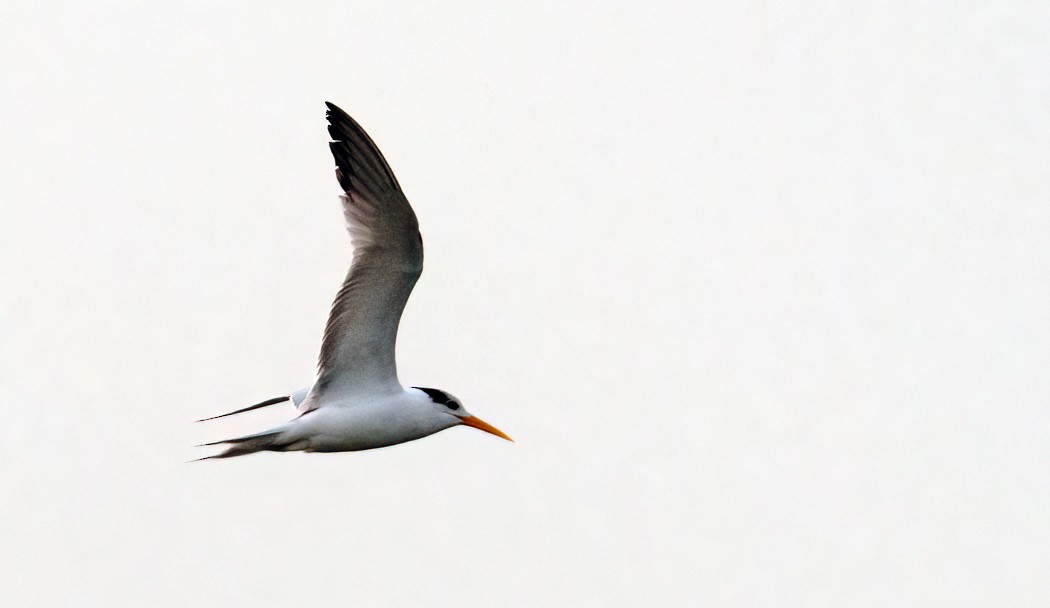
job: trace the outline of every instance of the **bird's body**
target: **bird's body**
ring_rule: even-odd
[[[312,386],[222,416],[226,416],[289,400],[299,409],[299,416],[283,425],[258,434],[206,444],[230,444],[226,451],[209,458],[224,458],[262,451],[293,451],[326,452],[353,451],[383,447],[418,439],[456,425],[473,426],[509,440],[508,436],[466,412],[455,397],[436,389],[402,386],[398,380],[394,355],[398,326],[405,304],[422,271],[423,245],[415,215],[382,154],[361,127],[342,110],[328,103],[332,154],[337,164],[336,176],[343,189],[343,210],[355,252],[350,270],[335,299],[322,342],[317,379]]]
[[[421,438],[459,424],[455,416],[434,416],[435,405],[424,392],[409,388],[398,394],[385,395],[358,403],[349,403],[345,405],[321,408],[297,419],[298,426],[307,437],[308,451],[355,451],[383,447]]]

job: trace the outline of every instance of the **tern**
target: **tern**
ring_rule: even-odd
[[[255,434],[203,444],[227,446],[224,452],[200,459],[227,458],[265,451],[343,452],[378,448],[415,440],[458,425],[469,426],[512,441],[505,433],[467,412],[460,400],[444,390],[402,386],[396,373],[395,345],[399,323],[407,300],[423,269],[423,244],[414,212],[381,151],[357,122],[338,107],[326,101],[330,148],[336,164],[335,176],[344,193],[340,197],[353,252],[350,268],[335,298],[323,335],[316,379],[312,386],[241,409],[203,420],[211,420],[291,400],[300,414],[283,425]]]

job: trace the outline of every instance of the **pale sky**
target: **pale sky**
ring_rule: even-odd
[[[207,2],[10,3],[0,10],[0,373],[7,406],[0,450],[0,606],[388,606],[1043,607],[1050,604],[1050,280],[1050,10],[1046,2],[331,2]],[[350,111],[380,145],[416,210],[427,247],[425,270],[405,313],[398,349],[402,383],[448,389],[517,444],[461,427],[394,448],[348,454],[269,454],[192,464],[198,443],[263,429],[293,415],[285,406],[201,426],[193,421],[310,384],[327,312],[350,258],[323,118],[326,99]]]

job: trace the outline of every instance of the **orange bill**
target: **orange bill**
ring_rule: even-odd
[[[469,416],[461,418],[462,424],[484,431],[502,438],[509,441],[514,442],[511,438],[497,428],[474,416]]]

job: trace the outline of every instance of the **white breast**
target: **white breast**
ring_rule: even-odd
[[[288,429],[289,434],[306,439],[307,451],[323,452],[330,451],[353,451],[383,447],[421,438],[456,425],[459,421],[456,416],[443,412],[418,391],[410,390],[383,398],[378,398],[362,403],[328,404],[311,411],[292,421]]]

